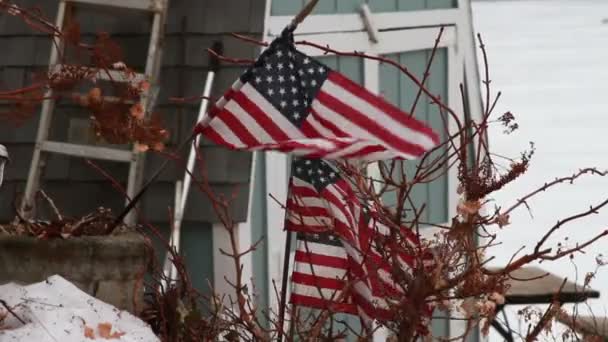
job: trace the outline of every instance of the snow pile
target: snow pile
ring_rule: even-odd
[[[45,281],[27,286],[21,286],[12,283],[0,286],[0,300],[4,301],[19,318],[17,318],[0,305],[0,342],[28,341],[47,342],[117,341],[132,342],[150,342],[159,341],[148,325],[136,317],[125,311],[121,311],[114,307],[88,295],[66,280],[59,276],[52,276]],[[26,324],[21,323],[21,318]]]

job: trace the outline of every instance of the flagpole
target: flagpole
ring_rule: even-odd
[[[285,317],[285,313],[287,305],[287,291],[289,271],[292,237],[292,232],[288,230],[286,233],[286,237],[284,253],[283,267],[281,287],[279,314],[278,342],[283,342],[283,333]],[[293,32],[300,23],[313,11],[319,0],[310,0],[305,6],[294,18],[289,26],[289,30]]]
[[[290,259],[292,238],[292,232],[289,230],[287,230],[286,235],[285,247],[284,252],[283,269],[282,276],[281,289],[279,306],[279,320],[278,341],[282,342],[283,338],[283,332],[285,319],[285,315],[287,304],[287,291],[289,272]]]

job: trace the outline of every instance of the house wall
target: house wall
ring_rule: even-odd
[[[197,96],[202,93],[209,61],[206,51],[217,39],[223,42],[226,55],[252,59],[257,53],[257,47],[231,38],[228,33],[236,32],[258,37],[262,34],[265,2],[256,0],[170,0],[165,39],[161,85],[157,109],[162,115],[171,135],[167,148],[173,148],[190,133],[195,122],[199,103],[176,105],[168,97]],[[125,201],[97,171],[86,165],[83,159],[52,155],[49,161],[41,186],[55,201],[60,210],[67,215],[79,215],[92,211],[101,204],[118,212]],[[2,13],[0,17],[0,89],[15,89],[27,85],[37,73],[46,71],[51,44],[49,37],[35,32],[15,17]],[[150,17],[147,13],[78,6],[75,14],[85,40],[93,40],[97,32],[108,32],[123,50],[125,62],[130,66],[143,70],[151,23]],[[212,235],[211,226],[217,219],[206,196],[195,190],[191,194],[185,216],[182,238],[186,260],[194,274],[194,283],[201,289],[207,289],[207,279],[213,281]],[[6,121],[0,121],[0,143],[6,146],[13,160],[6,170],[6,180],[0,198],[0,222],[7,222],[14,217],[13,204],[24,188],[38,126],[37,111],[35,116],[17,127]],[[236,194],[232,207],[234,218],[244,222],[247,212],[251,158],[251,153],[234,152],[203,142],[202,154],[206,161],[209,180],[214,190],[230,197]],[[167,235],[168,208],[173,206],[176,179],[183,177],[183,170],[176,166],[171,166],[143,199],[142,215]],[[87,114],[63,100],[56,109],[50,139],[75,142],[88,136]],[[213,96],[219,96],[240,74],[241,68],[224,64],[218,74],[214,86]],[[53,22],[58,8],[58,0],[16,0],[17,5],[36,7]],[[127,165],[114,163],[98,162],[102,167],[119,180],[126,180]],[[149,153],[146,162],[146,179],[165,158]],[[48,210],[41,208],[42,216],[48,216]],[[7,106],[0,104],[0,112]]]

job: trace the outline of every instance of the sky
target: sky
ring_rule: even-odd
[[[514,114],[520,127],[515,133],[508,135],[502,133],[503,129],[497,125],[490,133],[490,145],[493,153],[515,158],[528,147],[531,140],[535,143],[536,149],[529,171],[521,178],[492,197],[500,207],[510,206],[523,195],[555,178],[570,175],[583,167],[595,167],[608,171],[608,0],[563,0],[545,1],[519,0],[473,2],[474,30],[481,33],[487,48],[493,92],[502,91],[502,96],[495,112],[497,116],[509,110]],[[531,213],[522,208],[511,217],[512,224],[499,233],[501,246],[494,249],[495,265],[504,265],[522,245],[527,246],[526,252],[532,250],[534,244],[557,220],[588,209],[590,205],[597,204],[608,198],[608,178],[586,177],[572,185],[566,184],[541,194],[530,202]],[[595,256],[601,253],[608,256],[608,239],[603,239],[587,250],[587,254],[576,254],[574,259],[543,263],[541,268],[554,273],[581,282],[586,273],[595,270]],[[585,240],[608,228],[608,207],[598,214],[566,225],[549,244],[553,246],[567,236],[569,245]],[[580,307],[582,314],[591,309],[598,316],[606,316],[608,309],[608,267],[604,267],[591,285],[602,293],[600,299],[590,301],[590,308]],[[509,311],[511,324],[518,325],[514,312],[520,307]],[[497,334],[491,334],[490,341],[501,341]]]

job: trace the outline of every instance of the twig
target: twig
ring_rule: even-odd
[[[441,26],[440,30],[436,39],[435,38],[435,43],[431,52],[431,54],[421,81],[422,85],[424,85],[430,75],[430,70],[432,66],[433,61],[444,31],[444,26]],[[422,93],[422,88],[419,87],[417,94],[413,103],[410,110],[410,116],[414,115],[417,105]]]
[[[49,204],[58,220],[61,222],[63,221],[63,217],[59,211],[53,200],[48,196],[44,190],[40,189],[39,192],[40,194]]]
[[[21,324],[26,325],[27,323],[17,315],[5,301],[0,299],[0,304],[12,315],[18,320]]]

